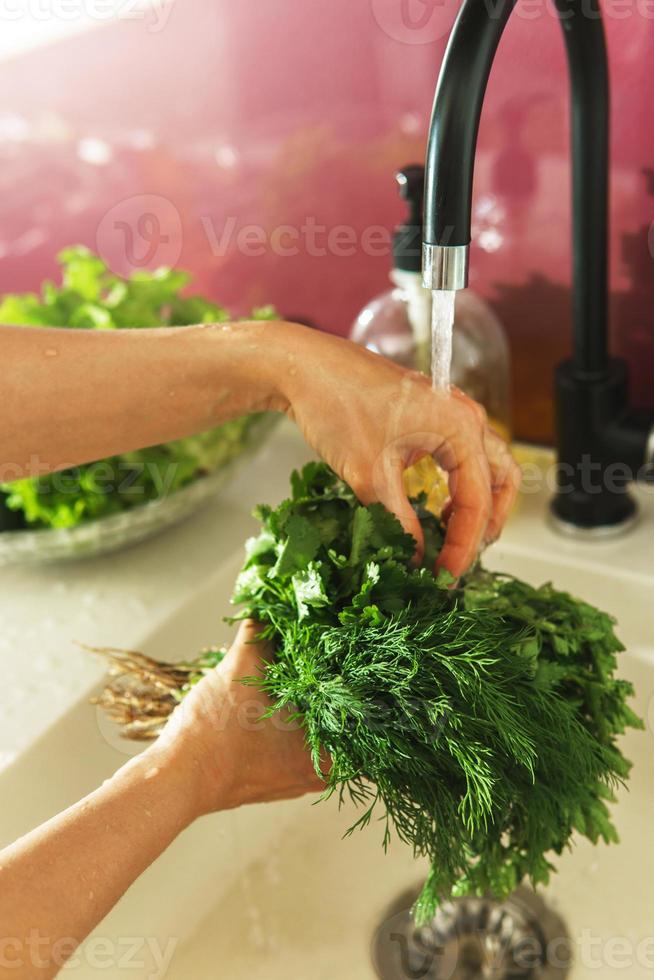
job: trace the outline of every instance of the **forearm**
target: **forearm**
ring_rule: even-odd
[[[95,792],[0,852],[0,980],[46,980],[54,975],[136,879],[189,824],[202,815],[252,803],[292,798],[324,788],[324,781],[317,776],[298,724],[279,724],[285,716],[267,717],[271,703],[264,693],[240,680],[263,675],[263,657],[271,653],[257,642],[258,630],[253,623],[242,623],[235,642],[217,669],[209,671],[175,710],[159,739],[145,752],[127,764]],[[254,708],[260,721],[252,722]]]
[[[0,327],[3,366],[0,388],[3,417],[0,435],[0,481],[57,470],[196,433],[236,416],[269,408],[285,410],[286,404],[278,389],[277,378],[283,375],[284,345],[288,334],[278,324],[247,323],[119,331],[94,331],[17,327]]]
[[[349,484],[363,503],[380,502],[396,515],[422,551],[422,529],[403,485],[403,470],[424,455],[432,455],[447,472],[452,497],[446,539],[438,561],[457,578],[471,565],[484,541],[496,538],[509,512],[521,476],[504,443],[488,429],[485,412],[460,393],[433,391],[427,379],[347,341],[287,322],[213,325],[142,330],[98,331],[0,327],[3,363],[0,375],[0,483],[41,474],[191,435],[237,416],[266,409],[285,411],[295,420],[309,445]]]
[[[24,980],[53,977],[78,945],[102,919],[130,885],[199,813],[196,775],[155,747],[129,763],[94,793],[0,852],[0,978],[20,976]]]

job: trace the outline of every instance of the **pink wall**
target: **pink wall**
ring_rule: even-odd
[[[118,270],[174,262],[195,272],[199,288],[240,312],[255,303],[274,302],[282,312],[345,334],[358,309],[385,285],[390,257],[376,226],[390,228],[400,213],[392,178],[394,168],[422,157],[436,74],[457,4],[448,0],[177,0],[168,11],[105,27],[0,65],[0,291],[31,289],[52,272],[59,247],[79,240],[100,251]],[[521,434],[544,439],[550,428],[550,365],[567,350],[569,313],[569,217],[566,74],[559,28],[546,0],[527,0],[515,13],[500,50],[486,100],[476,174],[473,286],[493,301],[509,332],[516,365],[517,428]],[[651,123],[649,51],[654,43],[654,1],[614,0],[605,6],[613,85],[611,276],[615,349],[631,358],[638,403],[654,407],[654,334],[648,322],[654,284],[648,238],[654,197],[654,128]]]

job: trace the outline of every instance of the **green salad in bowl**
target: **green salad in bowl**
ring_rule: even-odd
[[[0,484],[1,527],[12,529],[0,534],[0,561],[43,560],[103,552],[138,540],[186,516],[225,483],[234,470],[236,462],[259,446],[274,424],[275,416],[267,412],[235,419],[197,435],[86,464],[62,472]],[[184,293],[192,278],[188,272],[169,268],[135,272],[126,279],[111,272],[101,259],[83,246],[66,248],[58,257],[61,267],[61,286],[46,280],[38,293],[10,294],[0,298],[0,323],[99,330],[134,329],[228,321],[232,318],[225,308],[201,296]],[[254,309],[249,319],[272,320],[279,318],[272,306]]]

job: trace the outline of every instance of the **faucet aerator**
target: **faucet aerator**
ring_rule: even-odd
[[[423,286],[428,289],[435,290],[453,291],[463,289],[468,285],[469,251],[469,245],[462,245],[446,246],[423,243]]]

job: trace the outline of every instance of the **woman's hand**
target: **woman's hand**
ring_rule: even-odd
[[[270,325],[271,337],[276,330],[287,351],[279,383],[288,402],[287,414],[294,419],[308,442],[352,488],[363,503],[380,502],[397,515],[406,530],[417,540],[417,559],[422,558],[423,538],[420,526],[403,486],[403,470],[430,454],[449,475],[450,500],[446,541],[438,562],[457,578],[472,564],[482,546],[499,536],[518,490],[520,472],[503,440],[489,428],[484,409],[457,390],[448,393],[433,390],[428,379],[344,340],[288,324]]]
[[[243,622],[225,660],[200,682],[175,711],[159,739],[152,747],[154,752],[170,759],[170,764],[182,767],[195,774],[196,815],[218,810],[230,809],[244,804],[288,799],[324,789],[326,784],[316,775],[304,739],[301,726],[296,722],[289,722],[289,713],[281,712],[268,719],[261,719],[271,704],[267,696],[256,687],[243,684],[241,678],[262,676],[263,663],[269,651],[266,644],[257,641],[257,626],[251,622]],[[325,771],[330,765],[325,757]]]

